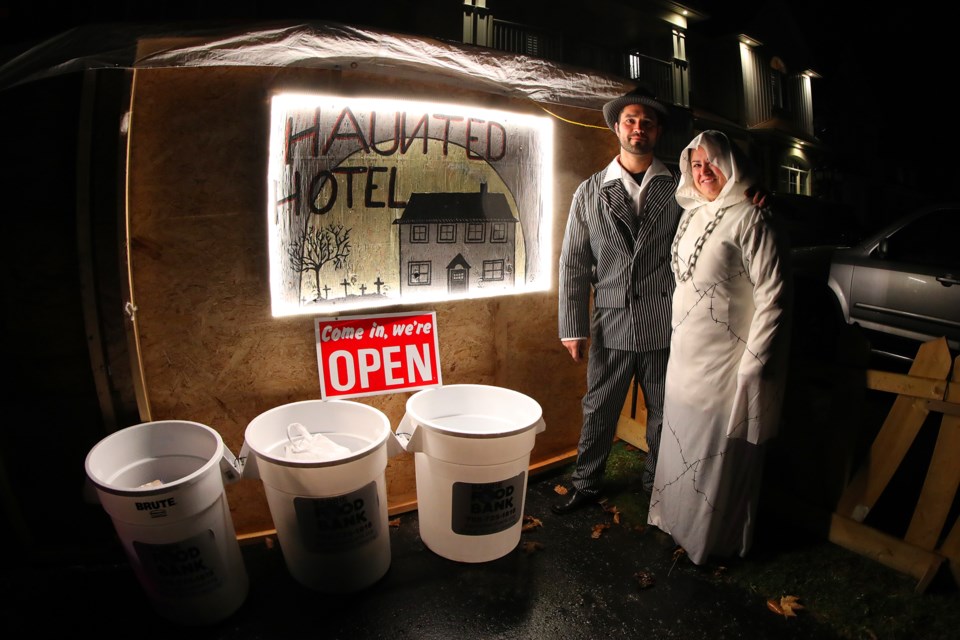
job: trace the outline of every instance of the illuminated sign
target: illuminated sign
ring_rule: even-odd
[[[342,312],[346,310],[546,290],[550,287],[553,131],[549,118],[452,104],[312,95],[284,94],[272,99],[268,187],[268,224],[272,311],[275,316]]]
[[[352,397],[417,390],[441,385],[441,378],[436,317],[434,312],[406,314],[387,314],[372,316],[357,316],[324,320],[319,318],[314,321],[322,399]]]

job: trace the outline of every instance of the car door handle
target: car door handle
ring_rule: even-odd
[[[940,282],[942,286],[947,287],[954,285],[960,285],[960,280],[959,280],[951,274],[947,274],[944,276],[935,278]]]

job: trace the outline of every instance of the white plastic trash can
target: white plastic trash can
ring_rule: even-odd
[[[248,594],[248,580],[225,493],[224,482],[234,482],[240,478],[235,459],[214,429],[195,422],[170,420],[144,423],[120,430],[104,438],[88,453],[85,463],[86,472],[96,489],[99,501],[110,516],[139,581],[157,612],[175,622],[188,625],[210,624],[226,618],[240,607]]]
[[[528,396],[512,390],[493,386],[462,384],[437,387],[419,391],[408,399],[405,414],[397,430],[397,438],[407,451],[414,452],[420,534],[425,545],[439,555],[455,561],[476,563],[498,559],[513,550],[520,541],[530,455],[537,434],[545,429],[540,405]]]
[[[309,400],[279,406],[258,416],[248,424],[242,453],[244,478],[259,478],[262,482],[287,569],[303,585],[323,593],[351,593],[372,585],[386,573],[391,563],[385,472],[388,458],[401,451],[385,415],[373,407],[346,400]],[[334,458],[317,461],[287,456],[285,449],[289,443],[288,428],[292,424],[302,425],[311,434],[320,434],[350,451]]]

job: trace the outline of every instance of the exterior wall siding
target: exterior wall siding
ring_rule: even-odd
[[[806,75],[801,74],[793,77],[791,81],[794,85],[794,89],[791,93],[796,96],[795,113],[795,117],[796,123],[805,134],[814,137],[813,111],[812,106],[813,102],[812,91],[812,80]]]
[[[744,96],[744,121],[747,127],[752,127],[769,118],[772,111],[772,102],[767,80],[766,66],[762,60],[751,47],[741,43],[740,48],[743,78]]]

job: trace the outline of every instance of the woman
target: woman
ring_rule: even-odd
[[[680,156],[681,179],[675,197],[684,210],[673,242],[671,259],[676,285],[673,299],[671,348],[667,370],[663,429],[648,522],[671,535],[695,564],[702,564],[710,556],[745,555],[751,546],[763,461],[763,443],[776,433],[785,381],[790,291],[784,251],[767,212],[752,203],[745,194],[754,177],[745,158],[723,133],[708,130],[693,139]]]

